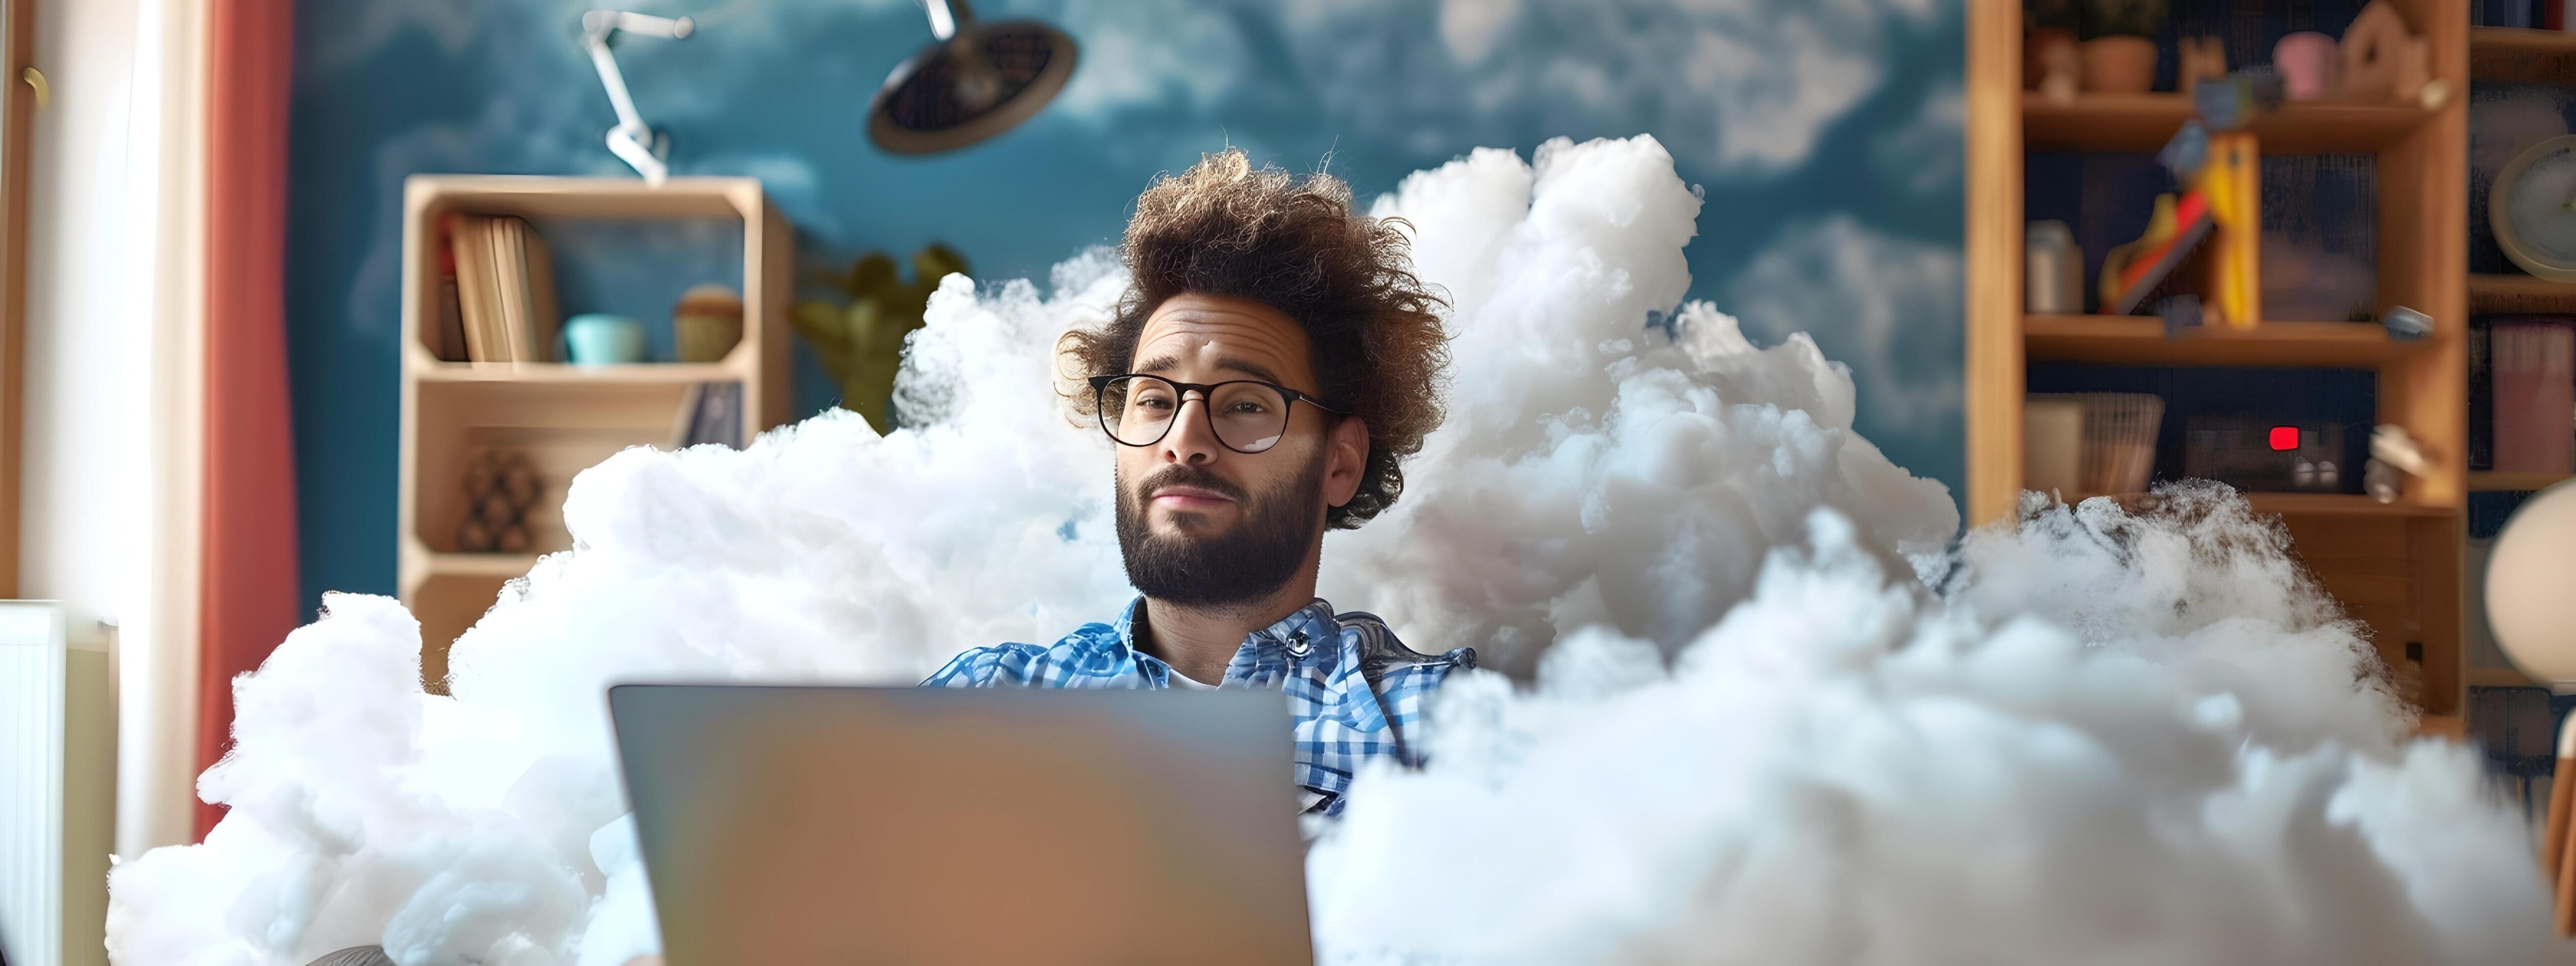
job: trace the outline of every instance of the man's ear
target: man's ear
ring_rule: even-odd
[[[1352,416],[1341,419],[1327,436],[1327,463],[1323,488],[1327,506],[1340,507],[1350,502],[1355,496],[1365,470],[1370,449],[1368,428],[1362,419]]]

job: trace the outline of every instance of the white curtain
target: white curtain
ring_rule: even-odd
[[[118,703],[116,853],[125,856],[190,839],[195,773],[204,244],[204,84],[207,0],[41,0],[32,61],[51,79],[52,103],[34,117],[31,144],[24,534],[22,594],[63,601],[74,637],[106,636],[116,647]]]

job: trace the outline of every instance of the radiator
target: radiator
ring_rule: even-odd
[[[62,608],[50,602],[0,601],[0,945],[10,966],[104,966],[105,879],[113,825],[114,741],[108,654],[104,647],[69,643]]]

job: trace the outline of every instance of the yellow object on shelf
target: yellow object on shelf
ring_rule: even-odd
[[[2176,207],[2177,199],[2173,193],[2163,193],[2156,197],[2149,222],[2139,239],[2113,248],[2106,254],[2097,283],[2097,297],[2104,313],[2112,311],[2111,306],[2125,293],[2121,278],[2131,259],[2141,252],[2152,252],[2162,247],[2178,230]]]
[[[2260,162],[2255,136],[2249,132],[2233,131],[2210,134],[2208,159],[2194,178],[2195,186],[2207,196],[2214,225],[2207,255],[2210,272],[2206,305],[2214,310],[2216,324],[2232,328],[2253,328],[2261,317],[2259,271],[2261,241],[2260,204]]]

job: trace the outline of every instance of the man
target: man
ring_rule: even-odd
[[[1407,242],[1395,225],[1352,213],[1348,187],[1324,174],[1297,179],[1229,150],[1155,183],[1139,199],[1121,251],[1132,281],[1112,320],[1101,330],[1070,333],[1059,349],[1092,377],[1073,396],[1074,407],[1118,444],[1113,477],[1116,527],[1127,575],[1140,594],[1112,622],[1087,624],[1051,645],[1005,644],[966,652],[923,683],[950,687],[1257,688],[1285,690],[1295,719],[1295,781],[1306,812],[1340,815],[1353,770],[1372,757],[1416,765],[1422,700],[1454,670],[1474,666],[1469,647],[1435,657],[1409,651],[1375,615],[1335,612],[1314,594],[1324,530],[1359,526],[1389,506],[1402,490],[1401,462],[1441,419],[1438,399],[1447,359],[1437,300],[1410,272]]]

